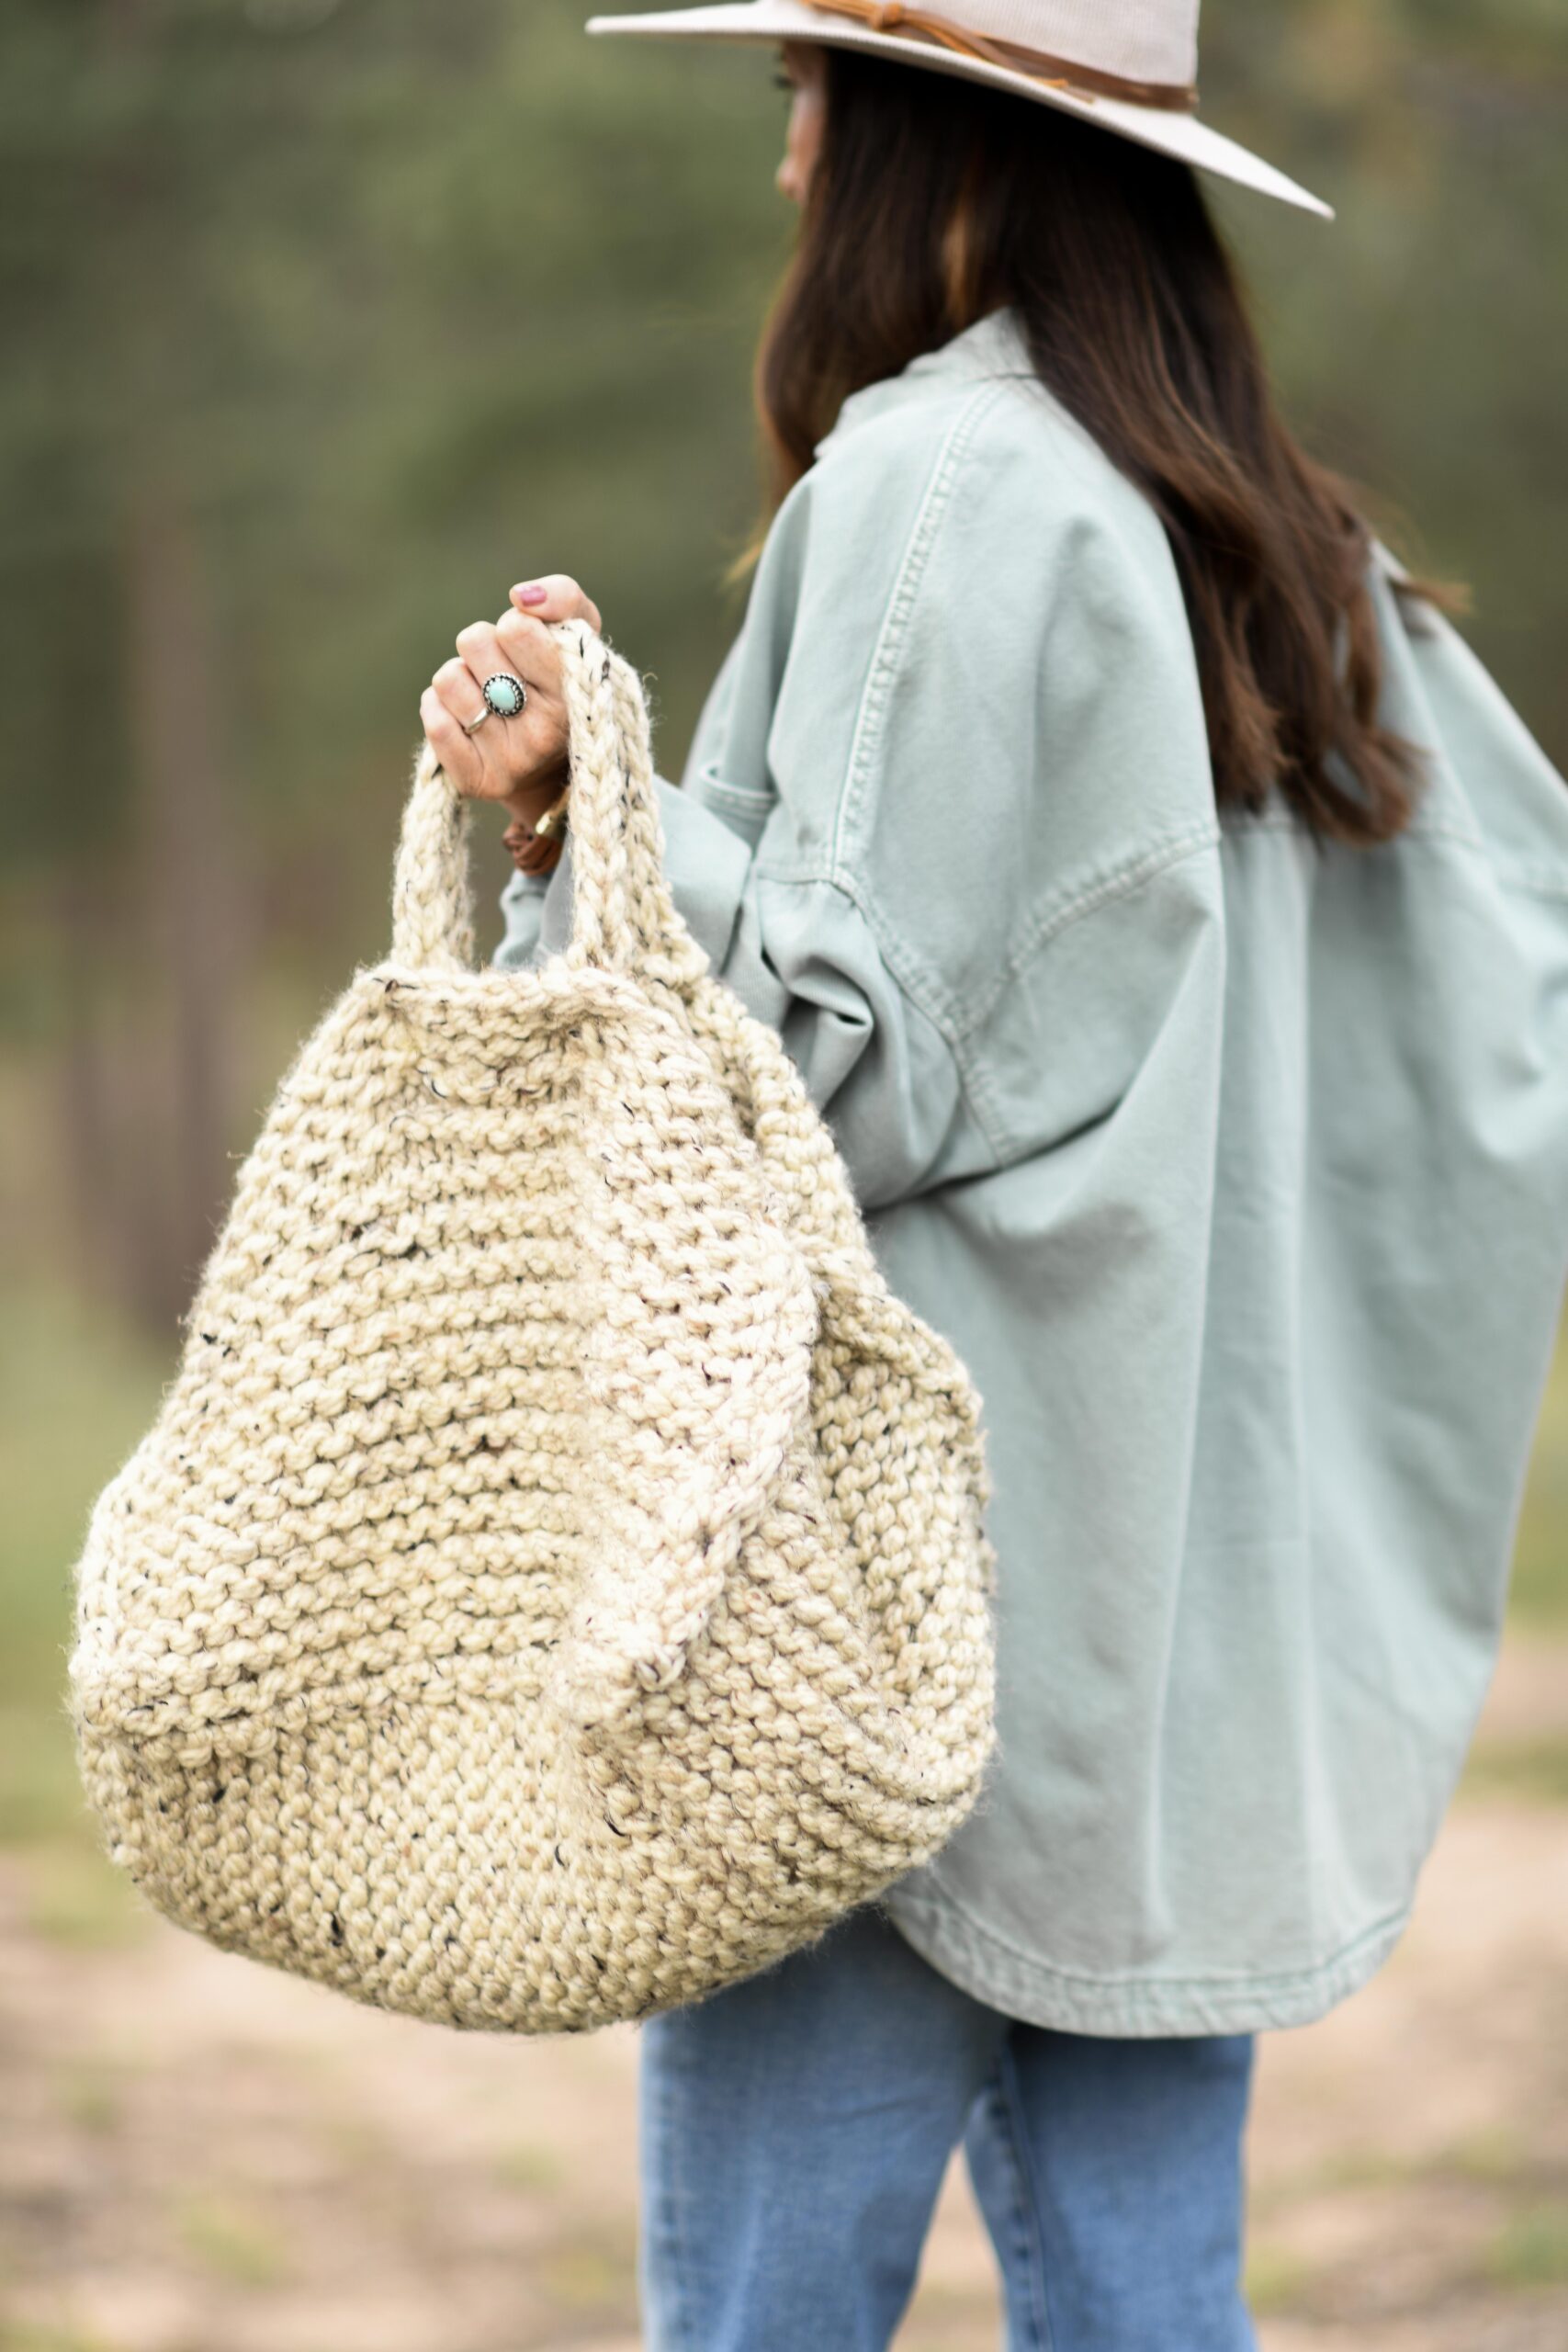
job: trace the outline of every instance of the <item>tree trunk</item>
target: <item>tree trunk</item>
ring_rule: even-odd
[[[147,492],[132,510],[127,537],[128,688],[141,835],[142,967],[152,980],[145,1007],[166,1036],[163,1072],[167,1117],[124,1138],[147,1168],[157,1167],[160,1181],[147,1207],[131,1303],[164,1329],[185,1309],[231,1185],[227,1153],[235,1004],[243,956],[237,800],[229,769],[222,689],[224,642],[204,576],[201,546],[191,517],[174,494]]]

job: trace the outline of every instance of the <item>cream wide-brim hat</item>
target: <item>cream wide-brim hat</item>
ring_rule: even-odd
[[[1072,87],[1073,63],[1088,69],[1090,76],[1174,85],[1192,81],[1196,60],[1197,0],[946,0],[937,23],[952,31],[1049,57],[1049,70],[1026,71],[944,46],[941,38],[895,28],[900,16],[933,20],[934,10],[885,10],[889,28],[802,0],[710,0],[708,5],[589,19],[588,33],[654,39],[704,38],[739,42],[811,41],[898,58],[914,66],[991,85],[1055,107],[1253,190],[1330,219],[1334,209],[1252,152],[1170,104],[1140,103],[1100,87]]]

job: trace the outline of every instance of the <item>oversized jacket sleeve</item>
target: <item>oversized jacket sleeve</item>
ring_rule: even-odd
[[[1110,499],[1060,412],[1031,404],[1031,388],[1001,379],[842,422],[779,512],[758,568],[744,625],[708,700],[681,787],[660,780],[669,874],[677,903],[716,968],[754,1012],[777,1028],[830,1125],[866,1210],[1005,1165],[1103,1110],[1160,1023],[1194,934],[1193,909],[1161,894],[1160,878],[1213,831],[1202,719],[1180,600],[1163,536],[1135,492]],[[570,907],[570,848],[548,880],[509,884],[502,964],[519,965],[565,943]],[[1075,917],[1101,903],[1122,918],[1084,933]],[[1084,1012],[1085,956],[1101,967]],[[1130,886],[1122,851],[1135,839],[1140,861]]]

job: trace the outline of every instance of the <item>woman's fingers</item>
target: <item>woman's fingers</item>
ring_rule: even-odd
[[[579,618],[597,632],[602,626],[598,608],[575,582],[566,575],[548,575],[513,587],[508,608],[495,623],[475,622],[457,633],[456,656],[437,669],[419,705],[425,733],[454,786],[467,795],[506,802],[521,825],[529,828],[559,792],[567,769],[567,726],[555,624]],[[490,716],[471,732],[467,731],[484,708],[483,688],[488,678],[508,672],[525,684],[525,706],[518,717]]]
[[[510,601],[515,609],[547,623],[577,618],[585,619],[595,632],[601,631],[602,624],[599,609],[576,581],[568,575],[553,574],[517,583],[510,591]]]
[[[431,683],[445,707],[460,728],[474,719],[485,707],[479,682],[471,664],[461,657],[453,657],[436,670]],[[498,657],[485,675],[493,674],[495,669],[506,666]],[[486,727],[507,724],[492,718],[486,721]]]
[[[504,662],[528,682],[530,695],[537,689],[542,695],[559,699],[559,655],[556,640],[545,622],[510,607],[497,621],[493,632],[499,652]]]
[[[452,785],[460,792],[471,794],[482,791],[484,780],[483,762],[434,682],[420,696],[419,710],[424,734]]]
[[[472,705],[464,716],[473,718],[483,706],[482,687],[485,680],[514,666],[503,651],[495,626],[477,621],[459,631],[456,639],[457,651],[471,674],[473,684]]]
[[[426,733],[455,786],[469,796],[504,801],[531,817],[555,791],[566,755],[566,718],[561,698],[558,652],[553,636],[545,626],[510,611],[500,624],[474,623],[457,634],[458,654],[437,669],[420,705]],[[523,712],[514,718],[491,714],[469,733],[468,728],[484,708],[482,683],[502,672],[523,679],[526,697]]]

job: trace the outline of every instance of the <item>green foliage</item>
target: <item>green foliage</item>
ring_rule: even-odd
[[[0,380],[0,675],[17,772],[59,782],[8,797],[0,851],[12,876],[82,855],[83,786],[90,774],[95,842],[122,842],[134,828],[122,543],[138,501],[170,498],[197,517],[219,613],[243,822],[269,848],[333,856],[340,807],[384,811],[414,731],[416,692],[464,617],[497,607],[512,577],[558,565],[589,577],[620,641],[659,673],[671,735],[685,732],[728,626],[714,583],[752,504],[747,359],[790,225],[770,183],[779,120],[761,53],[586,41],[573,0],[15,0],[0,33],[0,263],[13,358]],[[1315,445],[1412,517],[1420,548],[1477,586],[1476,640],[1558,757],[1568,761],[1568,679],[1555,655],[1568,616],[1557,548],[1568,514],[1568,311],[1557,297],[1568,232],[1568,63],[1555,0],[1274,0],[1206,10],[1203,70],[1208,117],[1281,158],[1339,205],[1332,227],[1211,185],[1250,263],[1286,394]]]
[[[1568,521],[1568,309],[1560,298],[1568,228],[1568,42],[1557,0],[1267,0],[1259,6],[1210,5],[1203,16],[1205,112],[1214,122],[1273,156],[1337,207],[1337,220],[1326,225],[1240,198],[1223,207],[1247,262],[1275,367],[1293,418],[1314,451],[1365,486],[1371,509],[1415,564],[1471,583],[1475,607],[1466,631],[1559,765],[1568,765],[1568,676],[1556,652],[1568,623],[1568,587],[1555,552]]]
[[[642,659],[676,672],[684,718],[721,636],[712,582],[750,499],[746,359],[784,226],[764,170],[778,107],[761,76],[725,54],[700,58],[678,91],[612,43],[591,49],[562,0],[393,0],[326,7],[184,0],[87,7],[23,0],[0,36],[0,265],[18,366],[0,384],[0,491],[11,523],[0,558],[0,671],[20,763],[63,781],[73,763],[95,772],[94,826],[122,837],[139,782],[127,769],[123,542],[141,502],[173,501],[197,521],[217,599],[244,819],[262,833],[310,828],[345,791],[384,808],[417,730],[416,695],[463,619],[500,608],[510,580],[536,568],[581,570]],[[12,865],[79,855],[83,808],[69,787],[13,799],[3,846]],[[107,695],[85,701],[83,636]]]

